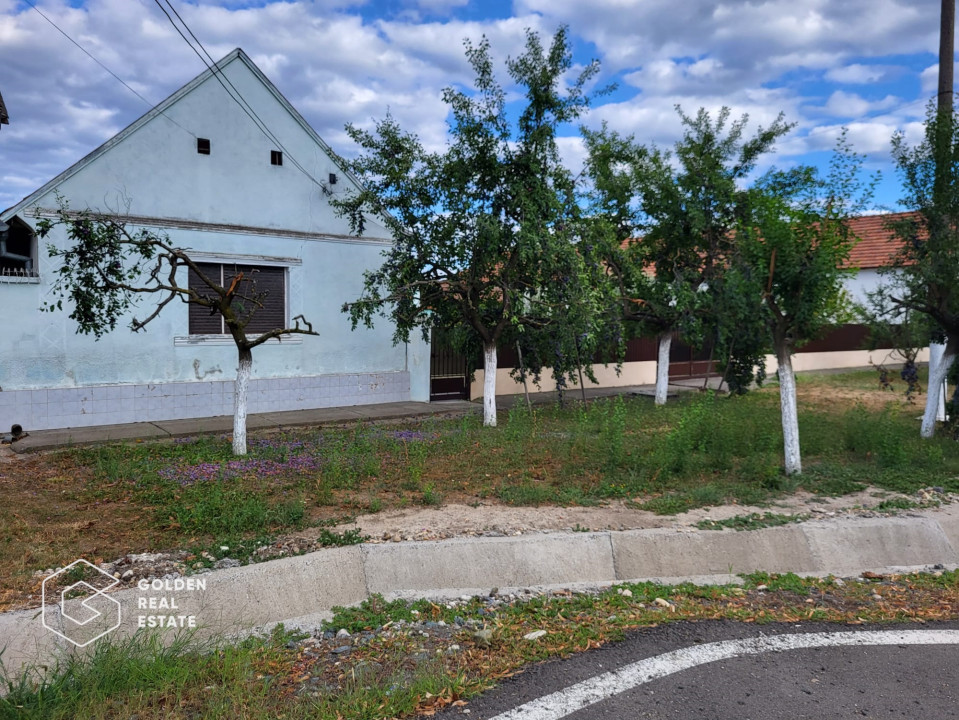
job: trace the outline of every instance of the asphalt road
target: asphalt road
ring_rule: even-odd
[[[477,720],[593,720],[602,719],[819,720],[846,718],[904,718],[938,720],[959,717],[959,622],[876,626],[840,626],[814,623],[761,625],[717,622],[674,624],[631,633],[626,640],[562,661],[554,661],[535,666],[471,702],[466,709],[455,708],[435,717]]]

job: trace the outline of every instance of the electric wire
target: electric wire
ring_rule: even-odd
[[[156,109],[157,105],[151,102],[132,87],[102,62],[93,55],[37,7],[32,0],[26,0],[27,4],[31,6],[39,15],[51,25],[68,40],[120,83],[128,90],[152,109]],[[178,122],[161,111],[159,111],[161,115],[196,139],[197,136]]]
[[[201,50],[198,50],[177,24],[160,0],[154,0],[155,4],[159,7],[176,31],[210,71],[229,96],[249,118],[263,135],[278,147],[294,166],[316,185],[327,195],[331,192],[327,186],[319,181],[297,161],[263,120],[259,116],[242,94],[217,65],[215,61],[189,26],[169,0],[163,0]]]

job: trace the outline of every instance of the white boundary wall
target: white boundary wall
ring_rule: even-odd
[[[797,353],[793,355],[793,369],[798,372],[868,367],[871,361],[876,364],[898,364],[902,362],[902,358],[889,350],[855,350],[851,351],[840,351]],[[656,361],[625,362],[618,376],[614,366],[592,365],[599,384],[594,384],[586,378],[586,388],[607,388],[654,384],[656,375]],[[510,377],[510,369],[498,369],[497,374],[497,395],[507,395],[523,393],[523,383]],[[540,386],[530,382],[530,392],[551,391],[557,389],[547,369],[542,374]],[[484,371],[477,370],[470,389],[470,399],[479,399],[483,394]],[[767,377],[773,378],[778,366],[775,355],[766,355]],[[928,362],[928,348],[919,353],[917,362]],[[570,386],[567,391],[573,393],[578,392],[578,386]]]

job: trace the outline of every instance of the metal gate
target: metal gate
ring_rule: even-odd
[[[469,385],[466,358],[462,355],[454,351],[447,341],[438,333],[434,332],[431,341],[430,392],[430,400],[469,399]]]
[[[719,377],[712,351],[709,347],[700,349],[691,347],[674,337],[670,350],[669,378],[672,380],[677,379],[715,377]]]

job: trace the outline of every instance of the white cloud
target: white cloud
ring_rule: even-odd
[[[604,50],[604,60],[616,68],[639,66],[652,59],[702,56],[707,50],[727,67],[743,70],[781,67],[780,58],[790,58],[789,63],[809,62],[819,68],[826,59],[852,56],[876,57],[936,50],[938,23],[930,22],[928,9],[910,0],[846,0],[840,3],[827,0],[732,0],[719,4],[706,0],[646,0],[641,3],[625,3],[620,0],[595,0],[586,4],[578,0],[516,0],[517,12],[540,12],[547,20],[566,23]]]
[[[863,98],[858,94],[837,90],[830,96],[823,108],[830,116],[848,118],[858,118],[868,113],[889,109],[897,105],[901,101],[892,95],[888,95],[880,100],[872,101]]]
[[[867,84],[876,82],[886,77],[894,68],[881,65],[865,65],[857,63],[830,69],[825,74],[825,78],[833,82],[848,84]]]
[[[885,119],[878,119],[873,121],[856,122],[845,125],[824,125],[812,129],[805,139],[805,150],[832,150],[844,126],[848,132],[848,139],[857,152],[873,156],[885,158],[889,156],[891,140],[895,132],[902,131],[910,145],[922,140],[923,124],[916,122],[901,124]]]
[[[920,74],[921,89],[924,94],[928,95],[935,94],[938,90],[939,69],[938,64],[927,66]],[[959,68],[959,63],[954,64],[954,78],[956,75],[956,69]]]
[[[893,81],[918,79],[924,98],[936,92],[936,65],[919,73],[899,56],[937,52],[938,21],[925,5],[909,0],[728,0],[720,4],[706,0],[514,0],[512,17],[476,19],[483,6],[459,0],[390,0],[380,12],[373,0],[198,0],[177,7],[213,56],[219,58],[238,46],[244,49],[326,140],[345,155],[354,151],[342,128],[349,121],[368,128],[390,110],[403,127],[417,133],[430,149],[445,145],[447,108],[441,101],[441,90],[450,84],[468,88],[474,76],[463,54],[463,39],[488,36],[501,78],[505,58],[522,53],[526,27],[539,31],[546,41],[559,23],[569,24],[579,48],[578,64],[597,54],[604,66],[598,85],[619,79],[621,92],[600,102],[585,121],[593,127],[606,118],[614,129],[633,134],[641,141],[672,145],[682,130],[673,106],[679,103],[688,113],[730,105],[735,116],[747,111],[754,125],[768,125],[782,109],[799,127],[780,143],[776,162],[791,163],[807,151],[831,147],[838,122],[848,122],[858,149],[887,153],[889,136],[898,127],[913,133],[925,110],[911,95],[913,88]],[[0,133],[0,208],[20,198],[25,177],[37,187],[143,113],[146,107],[20,0],[0,0],[0,83],[13,123]],[[84,0],[38,0],[42,10],[151,102],[158,102],[204,69],[151,0]],[[577,164],[583,149],[576,138],[561,140],[563,154]],[[870,93],[849,93],[836,85],[868,85]]]
[[[736,73],[727,70],[720,61],[715,58],[708,57],[694,61],[678,61],[671,59],[661,59],[652,61],[637,71],[624,76],[624,81],[640,89],[646,93],[660,94],[678,92],[690,92],[708,90],[714,91],[718,88],[735,84]]]
[[[665,95],[648,97],[642,94],[626,102],[610,103],[596,107],[587,119],[586,125],[597,127],[605,120],[610,128],[624,134],[633,134],[641,142],[670,147],[680,138],[683,130],[676,108],[678,104],[686,115],[693,115],[701,108],[705,108],[714,118],[724,106],[731,109],[731,120],[738,120],[743,114],[748,116],[747,134],[755,132],[760,126],[767,127],[775,121],[781,109],[785,112],[787,122],[799,119],[798,99],[785,91],[773,89],[743,90],[735,94]]]

